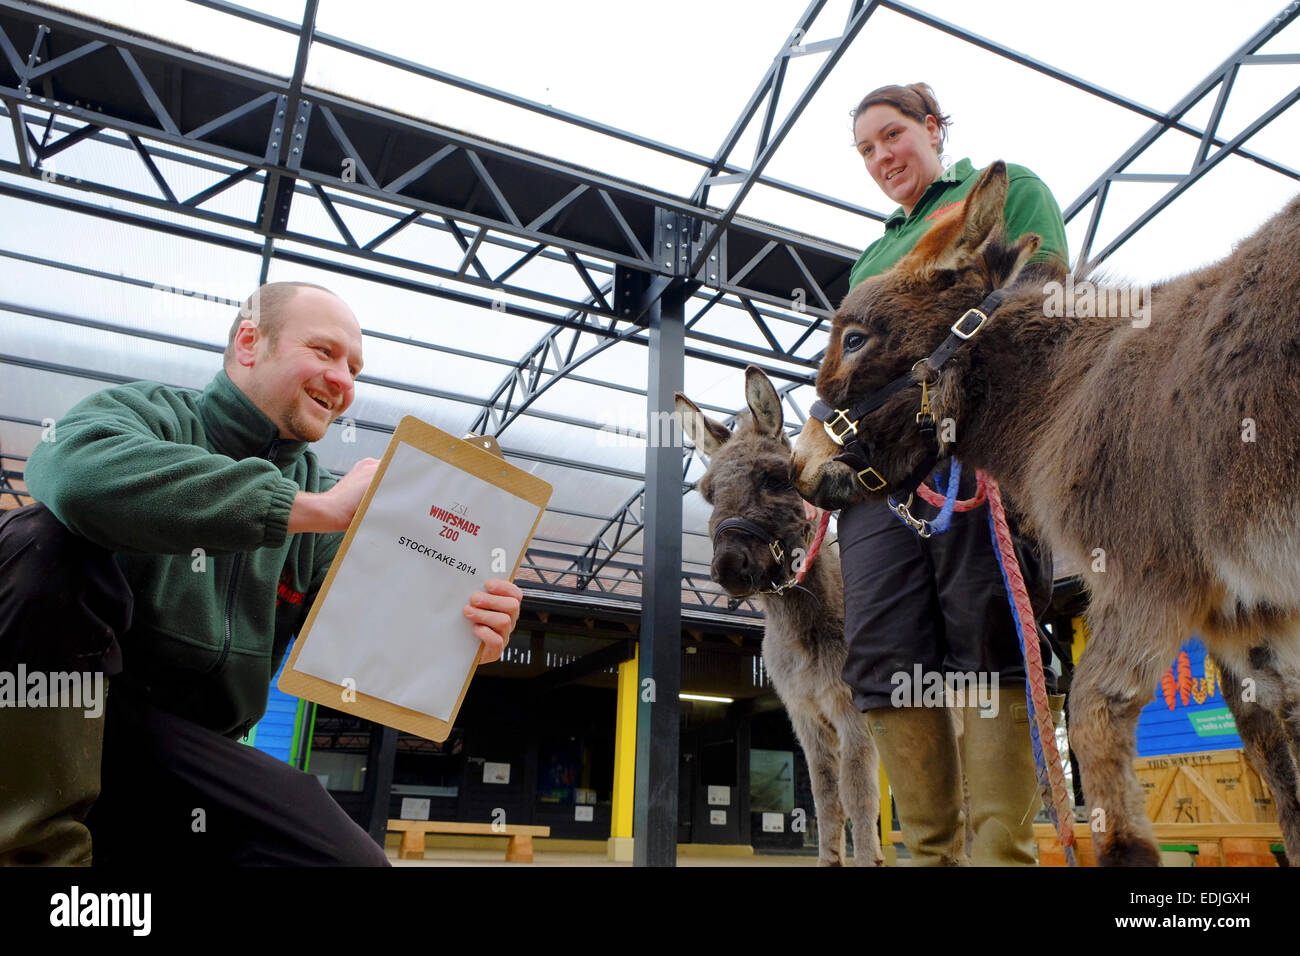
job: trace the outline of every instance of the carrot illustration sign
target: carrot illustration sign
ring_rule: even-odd
[[[1213,660],[1207,655],[1203,662],[1204,675],[1198,678],[1193,677],[1189,655],[1184,649],[1162,677],[1160,685],[1165,703],[1169,710],[1174,710],[1179,701],[1185,708],[1193,701],[1199,705],[1216,696],[1218,672]]]
[[[1151,700],[1142,708],[1137,725],[1137,754],[1144,757],[1241,748],[1241,741],[1223,694],[1224,675],[1220,672],[1199,637],[1191,636],[1184,643],[1166,671],[1153,683]]]

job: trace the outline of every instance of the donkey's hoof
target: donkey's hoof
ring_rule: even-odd
[[[823,858],[819,857],[818,862],[818,867],[841,867],[843,864],[839,858]]]
[[[1108,844],[1100,847],[1098,854],[1098,865],[1103,866],[1154,867],[1160,866],[1160,856],[1158,848],[1152,843],[1136,836],[1130,837],[1117,837]]]

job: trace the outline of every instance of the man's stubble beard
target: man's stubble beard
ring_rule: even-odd
[[[329,423],[322,425],[315,420],[309,420],[299,413],[299,406],[295,403],[288,411],[285,420],[286,430],[297,440],[313,443],[322,439],[326,433]],[[332,416],[330,422],[334,421]]]

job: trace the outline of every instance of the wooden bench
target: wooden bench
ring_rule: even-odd
[[[1282,843],[1280,827],[1277,823],[1156,823],[1152,824],[1157,843],[1165,850],[1180,850],[1194,853],[1196,867],[1274,867],[1278,865],[1271,848]],[[1067,866],[1066,858],[1054,828],[1049,824],[1035,824],[1034,829],[1039,848],[1040,866]],[[1081,866],[1097,866],[1092,844],[1092,833],[1088,824],[1078,822],[1074,825],[1076,862]]]
[[[550,837],[550,826],[509,825],[485,823],[389,819],[387,825],[387,831],[404,833],[399,850],[399,859],[423,859],[425,850],[425,835],[431,833],[443,833],[500,836],[509,836],[505,859],[510,862],[532,863],[533,859],[533,837]]]

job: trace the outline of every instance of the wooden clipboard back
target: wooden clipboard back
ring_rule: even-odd
[[[312,608],[276,684],[282,692],[437,742],[447,739],[481,657],[481,648],[461,687],[460,693],[447,721],[297,670],[295,666],[330,588],[369,505],[399,444],[407,444],[537,506],[539,512],[506,579],[513,580],[554,488],[548,482],[504,461],[494,438],[477,436],[458,438],[412,416],[404,416],[396,428],[372,480],[346,532]]]

